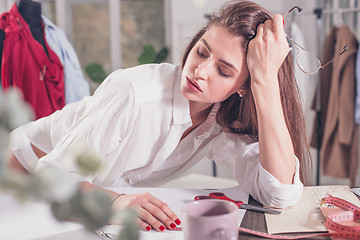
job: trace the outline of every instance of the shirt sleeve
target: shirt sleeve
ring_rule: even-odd
[[[56,112],[49,116],[27,124],[16,129],[10,135],[11,143],[10,148],[22,164],[31,172],[35,172],[54,167],[63,170],[73,177],[75,181],[79,181],[86,180],[91,182],[92,176],[84,177],[79,174],[75,164],[69,161],[71,158],[68,154],[76,151],[77,147],[90,146],[93,151],[97,153],[102,160],[116,147],[126,133],[129,124],[133,115],[134,107],[134,96],[131,85],[122,74],[122,70],[118,70],[108,76],[103,83],[99,87],[92,97],[87,97],[78,102],[66,105],[62,110]],[[47,154],[39,160],[33,152],[30,143],[31,143]]]
[[[283,184],[276,178],[263,168],[259,160],[259,143],[251,140],[249,136],[245,135],[238,135],[222,132],[214,142],[212,150],[212,156],[215,162],[220,165],[223,165],[231,171],[234,178],[242,189],[252,195],[252,197],[266,206],[283,208],[294,205],[300,198],[302,194],[303,186],[299,176],[299,162],[295,155],[293,160],[296,161],[296,166],[293,184]]]

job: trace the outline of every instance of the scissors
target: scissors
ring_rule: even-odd
[[[225,195],[224,193],[220,192],[210,192],[208,196],[204,195],[195,196],[194,199],[195,201],[205,199],[220,199],[230,201],[235,203],[240,209],[244,209],[254,211],[265,213],[275,214],[279,214],[282,212],[277,210],[254,205],[250,204],[246,204],[242,201],[237,201],[230,198]]]

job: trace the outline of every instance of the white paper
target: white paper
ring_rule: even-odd
[[[25,202],[19,202],[19,200],[10,195],[4,193],[0,193],[0,239],[24,240],[33,239],[75,230],[84,228],[82,225],[75,223],[66,223],[57,221],[52,214],[49,205],[45,203],[29,201]]]
[[[322,224],[323,218],[319,211],[322,197],[323,199],[328,194],[332,195],[332,196],[341,198],[354,204],[360,207],[360,202],[356,196],[351,192],[349,186],[338,185],[333,186],[317,186],[305,187],[301,199],[295,206],[283,209],[280,215],[265,214],[266,222],[268,230],[268,233],[280,233],[303,232],[318,232],[327,231],[326,227]]]

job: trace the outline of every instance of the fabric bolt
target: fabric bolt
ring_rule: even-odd
[[[62,65],[58,57],[49,47],[45,40],[45,44],[49,55],[48,57],[42,45],[33,38],[26,22],[22,17],[15,4],[14,4],[9,12],[3,13],[0,17],[0,27],[5,33],[5,39],[3,43],[3,51],[1,72],[2,86],[4,90],[13,87],[19,88],[23,93],[24,99],[33,107],[36,119],[41,118],[48,115],[61,108],[65,105],[64,94],[64,78]]]
[[[266,205],[282,207],[294,204],[301,196],[303,186],[299,177],[299,161],[293,156],[297,166],[293,184],[282,184],[262,167],[259,161],[259,153],[258,142],[254,142],[249,136],[224,132],[216,122],[216,114],[219,108],[219,104],[214,105],[206,121],[180,141],[183,133],[192,125],[189,108],[189,100],[182,95],[180,88],[181,68],[167,63],[143,65],[131,68],[118,70],[109,75],[92,96],[86,97],[80,101],[66,105],[63,109],[49,116],[17,128],[10,135],[12,151],[23,165],[32,173],[55,167],[66,171],[76,181],[88,181],[96,185],[106,187],[153,187],[173,178],[189,168],[205,157],[213,160],[218,164],[227,166],[242,189]],[[76,150],[81,145],[88,145],[101,156],[103,169],[101,173],[88,177],[82,177],[66,155]],[[48,154],[40,159],[32,152],[31,143]]]
[[[90,89],[89,84],[83,76],[81,67],[78,58],[74,49],[70,42],[68,40],[63,31],[54,24],[48,19],[43,15],[42,18],[44,25],[45,37],[48,44],[52,50],[56,53],[60,60],[63,66],[64,72],[65,94],[65,104],[77,101],[85,97],[90,95]]]
[[[315,93],[312,105],[312,110],[320,110],[320,120],[319,118],[320,126],[315,118],[315,121],[311,140],[310,145],[315,148],[320,148],[322,142],[325,122],[327,114],[328,108],[330,87],[331,85],[331,79],[333,68],[333,63],[331,63],[325,67],[327,68],[322,69],[319,71],[320,77],[319,82],[320,80],[320,88],[321,92],[320,97],[320,109],[316,109],[317,96],[318,98],[317,91]],[[337,28],[332,28],[326,37],[324,43],[322,61],[325,62],[329,62],[333,58],[334,54],[334,45],[336,38]]]
[[[323,69],[321,77],[321,115],[323,128],[319,130],[323,132],[320,150],[320,162],[323,174],[338,178],[350,178],[350,185],[354,186],[356,176],[358,167],[359,129],[354,117],[355,109],[355,66],[356,54],[358,47],[358,43],[355,37],[347,26],[334,27],[326,38],[324,48],[325,57],[324,62],[326,62],[341,52],[344,46],[347,45],[348,50],[339,57],[335,58],[331,65]],[[316,136],[316,131],[313,136]]]
[[[356,92],[355,109],[355,120],[357,124],[360,124],[360,50],[358,47],[357,53],[355,70],[356,78]]]

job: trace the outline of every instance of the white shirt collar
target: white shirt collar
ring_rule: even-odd
[[[181,91],[180,87],[181,81],[181,68],[178,68],[178,72],[177,73],[178,77],[174,83],[174,87],[173,108],[173,115],[174,123],[177,124],[182,124],[190,122],[191,123],[190,111],[189,100],[185,98]]]

